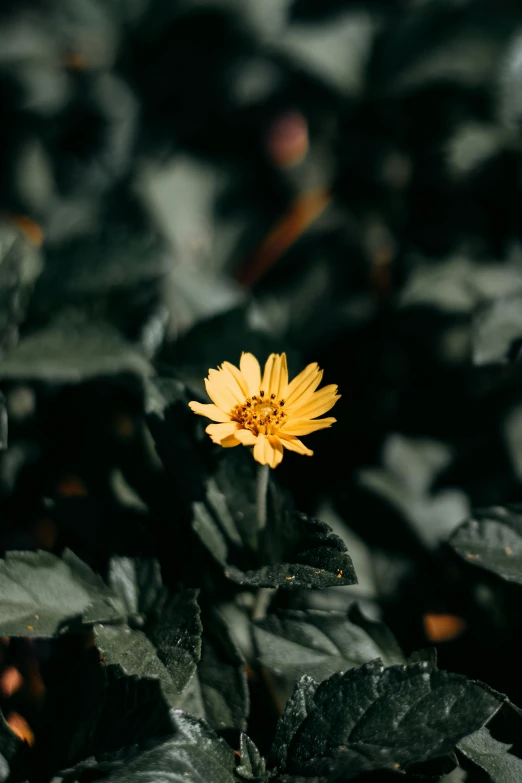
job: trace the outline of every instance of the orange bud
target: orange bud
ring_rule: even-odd
[[[427,637],[431,642],[436,643],[451,641],[461,635],[466,628],[466,621],[457,616],[448,614],[431,614],[424,615],[423,620],[425,633]]]
[[[0,691],[4,697],[11,697],[15,692],[19,690],[23,683],[23,677],[19,671],[13,666],[8,666],[2,673],[0,677]]]
[[[34,744],[35,737],[27,722],[22,716],[15,712],[12,712],[7,716],[6,721],[11,730],[15,734],[22,740],[26,742],[31,746]]]

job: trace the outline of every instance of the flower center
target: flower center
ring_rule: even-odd
[[[270,399],[265,399],[265,394],[262,389],[258,395],[254,395],[246,399],[244,403],[236,405],[231,412],[231,418],[239,423],[245,428],[250,430],[257,434],[261,433],[266,434],[275,434],[283,424],[286,417],[286,413],[283,409],[285,404],[285,400],[276,400],[275,394],[270,395]]]

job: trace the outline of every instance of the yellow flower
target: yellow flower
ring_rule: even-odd
[[[205,383],[207,392],[214,404],[189,403],[190,408],[196,413],[217,422],[207,426],[206,431],[214,442],[226,448],[241,445],[254,447],[253,452],[254,458],[260,463],[275,468],[283,459],[283,448],[308,456],[314,454],[297,438],[330,426],[335,422],[335,418],[315,419],[333,407],[339,397],[336,385],[329,385],[316,392],[324,374],[315,363],[310,364],[289,383],[286,354],[271,354],[266,363],[263,376],[257,359],[251,353],[242,353],[239,368],[226,361],[217,370],[211,369]]]

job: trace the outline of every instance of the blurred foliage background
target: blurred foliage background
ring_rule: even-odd
[[[184,486],[166,486],[144,420],[154,407],[149,379],[157,374],[178,399],[202,398],[207,369],[250,349],[263,362],[269,352],[287,350],[291,373],[313,360],[325,368],[325,383],[338,383],[343,396],[334,412],[338,424],[310,438],[313,459],[288,455],[276,478],[294,496],[297,507],[328,522],[348,542],[360,585],[278,598],[283,606],[342,608],[354,597],[388,622],[405,650],[437,643],[442,666],[480,678],[522,704],[521,682],[512,676],[520,654],[521,622],[517,594],[449,554],[443,543],[472,508],[522,501],[522,136],[522,7],[514,0],[3,0],[0,6],[0,324],[3,451],[0,458],[1,545],[7,549],[68,547],[102,572],[111,553],[145,554],[161,541],[175,581],[200,583],[187,565]],[[170,447],[182,461],[201,435],[199,422],[181,405]]]

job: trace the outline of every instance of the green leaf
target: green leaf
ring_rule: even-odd
[[[190,682],[176,704],[183,710],[203,719],[214,729],[220,731],[227,729],[246,730],[250,704],[248,686],[243,657],[231,637],[225,624],[217,612],[211,611],[203,620],[202,652],[196,675]]]
[[[159,658],[157,649],[142,631],[132,629],[126,625],[104,626],[99,624],[93,627],[96,635],[96,645],[102,656],[104,663],[120,665],[125,674],[159,679],[164,696],[171,704],[175,704],[179,693],[168,670]]]
[[[298,730],[314,707],[315,703],[315,695],[319,684],[307,675],[303,675],[296,685],[293,693],[287,702],[284,712],[277,724],[275,736],[270,755],[271,765],[281,769],[285,769],[291,744]]]
[[[243,779],[260,783],[268,778],[265,761],[260,754],[258,749],[252,741],[246,734],[242,733],[240,740],[240,763],[236,770],[237,775]]]
[[[92,377],[128,373],[142,377],[153,373],[151,366],[142,353],[122,337],[116,328],[107,323],[88,320],[82,313],[72,311],[60,314],[54,321],[39,330],[25,335],[2,362],[0,377],[6,379],[20,378],[55,382],[79,382]]]
[[[495,507],[476,511],[474,518],[459,527],[449,542],[454,551],[468,562],[492,572],[504,579],[522,585],[522,508],[519,504],[503,507]]]
[[[161,779],[173,783],[210,783],[237,783],[235,754],[230,747],[202,722],[180,711],[173,711],[172,718],[175,729],[175,735],[165,742],[143,753],[132,761],[132,765],[110,775],[106,779],[107,783],[158,783]]]
[[[129,617],[135,616],[149,612],[155,607],[166,591],[163,585],[160,562],[154,558],[135,558],[120,556],[115,556],[110,559],[108,570],[108,582],[111,588],[125,607]]]
[[[406,438],[394,433],[386,439],[382,452],[383,467],[364,468],[358,471],[358,483],[395,510],[407,522],[412,535],[425,546],[434,547],[447,538],[470,512],[469,503],[465,493],[460,490],[446,488],[436,491],[431,490],[437,478],[453,461],[452,450],[444,444],[434,440]]]
[[[304,776],[322,776],[331,781],[350,779],[364,772],[400,769],[444,756],[452,752],[462,738],[482,727],[502,707],[503,697],[480,683],[468,680],[461,675],[431,669],[425,662],[386,668],[378,661],[334,675],[319,685],[313,696],[313,704],[306,703],[306,715],[287,742],[284,772]],[[288,706],[281,720],[287,722],[286,712],[294,710],[295,695],[294,701]],[[305,686],[310,693],[310,681],[306,679]],[[295,690],[304,688],[300,681]]]
[[[196,667],[201,655],[201,632],[202,628],[196,590],[185,590],[169,599],[161,609],[160,613],[146,629],[146,633],[157,650],[159,659],[164,663],[178,694],[184,689],[196,671]]]
[[[102,665],[98,659],[98,652],[92,648],[75,665],[64,678],[48,689],[35,760],[35,768],[53,772],[70,766],[92,757],[98,757],[135,745],[142,746],[157,738],[170,735],[173,730],[168,704],[163,697],[158,680],[125,676],[120,667]]]
[[[47,552],[8,552],[0,564],[0,636],[51,637],[65,633],[81,624],[86,625],[98,622],[111,622],[125,618],[124,609],[100,577],[70,551],[66,550],[61,558]]]
[[[212,612],[205,618],[203,635],[196,590],[184,590],[173,597],[162,584],[159,564],[154,560],[136,560],[124,557],[114,557],[109,564],[109,583],[126,606],[134,626],[95,626],[98,647],[106,663],[120,665],[126,674],[159,678],[164,696],[172,706],[204,719],[216,730],[233,729],[245,730],[249,709],[249,698],[244,661],[228,632],[227,628],[216,612]]]
[[[474,363],[478,365],[491,364],[506,364],[511,360],[519,358],[519,348],[512,357],[513,346],[517,345],[522,335],[522,296],[520,292],[497,298],[481,306],[477,311],[473,320],[473,355]]]
[[[486,772],[494,783],[512,783],[522,779],[522,760],[509,753],[511,745],[500,742],[492,737],[488,729],[484,727],[459,742],[457,747],[467,758]]]
[[[107,664],[118,664],[127,675],[145,676],[159,679],[165,697],[172,706],[179,706],[179,697],[194,675],[201,656],[201,635],[202,629],[196,590],[185,590],[173,596],[162,583],[160,564],[154,559],[136,559],[124,557],[113,557],[109,565],[109,583],[127,609],[129,625],[111,626],[97,624],[95,628],[97,646]]]
[[[386,666],[401,663],[405,660],[393,635],[382,623],[366,619],[358,607],[353,607],[348,614],[334,611],[304,610],[279,611],[254,624],[253,630],[259,658],[262,664],[275,674],[291,681],[293,685],[297,679],[306,673],[320,682],[336,672],[347,670],[380,657]]]
[[[256,508],[256,464],[250,454],[240,452],[236,454],[228,454],[220,461],[215,476],[206,481],[206,500],[193,502],[193,528],[207,548],[222,567],[227,578],[243,586],[256,587],[279,587],[287,589],[322,588],[356,583],[355,571],[345,544],[325,523],[289,509],[286,499],[273,482],[269,482],[267,498],[267,522],[265,527],[259,532]]]

